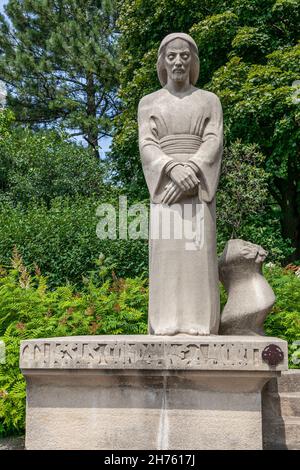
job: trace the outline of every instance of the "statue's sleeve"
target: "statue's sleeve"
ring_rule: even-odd
[[[138,109],[139,142],[139,147],[144,174],[152,202],[157,203],[161,202],[165,186],[169,180],[166,174],[166,169],[167,165],[173,162],[172,158],[166,155],[161,149],[157,133],[156,120],[155,116],[153,114],[153,108],[148,96],[140,101]]]
[[[218,184],[219,179],[223,147],[223,116],[221,104],[219,98],[215,95],[211,93],[211,98],[208,103],[207,112],[204,128],[201,136],[202,142],[199,149],[189,160],[195,168],[197,167],[202,189],[202,197],[204,201],[209,202],[214,198]]]

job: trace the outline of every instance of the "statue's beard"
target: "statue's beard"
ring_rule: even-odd
[[[186,78],[186,71],[181,69],[176,69],[178,70],[173,70],[171,76],[172,80],[180,82],[185,80]]]

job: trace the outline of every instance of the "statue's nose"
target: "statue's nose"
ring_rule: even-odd
[[[182,66],[182,61],[180,55],[177,55],[175,62],[175,66]]]

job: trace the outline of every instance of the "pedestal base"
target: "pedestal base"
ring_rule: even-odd
[[[174,337],[128,336],[75,337],[25,341],[21,344],[21,367],[27,382],[26,445],[27,449],[188,449],[262,449],[261,390],[266,382],[287,367],[287,350],[285,342],[274,338],[234,337],[191,337],[182,335]],[[285,358],[277,367],[269,365],[262,360],[262,352],[268,344],[275,344],[281,348]]]

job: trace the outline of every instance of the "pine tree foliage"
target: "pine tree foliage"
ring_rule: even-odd
[[[0,76],[8,89],[8,103],[12,108],[19,122],[28,123],[32,126],[40,125],[51,126],[60,124],[66,129],[71,130],[71,135],[81,135],[97,154],[99,139],[110,134],[111,128],[111,118],[115,115],[117,108],[115,94],[117,83],[117,60],[115,30],[115,8],[113,0],[9,0],[5,8],[7,17],[0,15]]]

